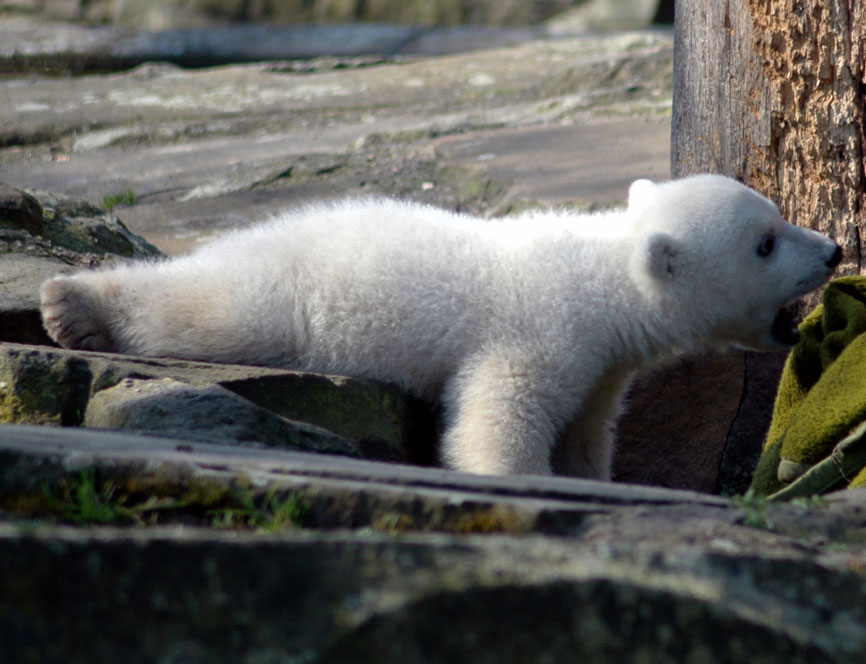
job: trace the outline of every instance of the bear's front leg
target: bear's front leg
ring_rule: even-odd
[[[497,349],[469,362],[446,388],[444,396],[446,427],[442,442],[442,460],[451,469],[482,474],[551,474],[551,455],[558,433],[569,419],[576,396],[565,388],[558,369],[523,352],[506,349]]]

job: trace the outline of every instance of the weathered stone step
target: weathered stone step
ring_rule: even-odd
[[[84,430],[0,426],[0,495],[7,512],[15,497],[34,496],[87,468],[111,478],[117,496],[132,477],[148,490],[206,482],[227,485],[243,475],[251,489],[276,485],[303,493],[313,515],[330,514],[332,521],[317,526],[374,527],[350,531],[290,530],[270,535],[189,527],[125,528],[71,528],[33,521],[0,523],[0,657],[4,661],[154,661],[459,662],[588,661],[604,663],[710,661],[860,662],[866,653],[866,554],[862,541],[864,492],[852,491],[812,509],[772,506],[773,527],[813,531],[797,538],[742,525],[745,511],[722,499],[683,492],[568,479],[527,477],[494,478],[294,452],[244,449]],[[415,515],[423,531],[422,516],[445,513],[449,506],[463,514],[499,514],[499,533],[526,533],[525,529],[503,527],[532,512],[572,516],[559,522],[561,537],[403,533],[405,521],[376,519],[375,515]],[[528,528],[552,532],[546,521]]]
[[[516,514],[592,513],[617,505],[697,505],[716,509],[730,507],[728,500],[694,492],[568,478],[524,476],[496,477],[459,473],[437,468],[426,468],[279,449],[246,448],[138,435],[122,432],[81,429],[0,425],[0,490],[10,494],[39,492],[44,483],[52,486],[89,468],[113,478],[119,490],[124,480],[174,496],[196,482],[228,488],[240,481],[258,491],[274,485],[285,491],[299,490],[315,504],[318,495],[337,496],[347,508],[342,514],[357,514],[361,522],[343,523],[338,525],[370,525],[376,516],[362,515],[358,507],[366,505],[371,515],[404,506],[420,528],[425,520],[438,524],[439,517],[430,513],[431,506],[497,506]],[[536,522],[523,520],[522,526],[505,530],[524,530]],[[317,518],[332,526],[336,522],[322,513]]]

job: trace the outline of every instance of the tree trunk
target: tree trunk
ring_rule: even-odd
[[[676,24],[674,108],[672,131],[672,174],[680,176],[699,171],[717,172],[736,177],[773,199],[791,222],[832,235],[844,248],[843,273],[859,273],[866,262],[866,249],[863,242],[866,182],[864,170],[864,112],[866,108],[866,4],[859,0],[681,0],[677,7]]]
[[[841,273],[860,273],[864,268],[866,249],[863,242],[866,177],[864,170],[864,132],[866,45],[866,4],[861,0],[679,0],[676,6],[671,170],[675,178],[697,172],[716,172],[737,178],[776,201],[783,215],[797,225],[812,228],[834,237],[845,249]],[[717,488],[733,493],[743,490],[759,453],[769,419],[780,366],[778,356],[742,353],[742,390],[728,398],[739,398],[740,406],[727,434]],[[696,395],[696,400],[713,395]],[[697,441],[715,445],[718,441]]]

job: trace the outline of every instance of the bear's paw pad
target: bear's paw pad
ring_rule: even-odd
[[[45,282],[41,289],[41,303],[43,323],[50,337],[65,348],[98,351],[110,350],[111,346],[110,336],[101,318],[97,304],[86,285],[75,279],[64,277],[58,277]]]

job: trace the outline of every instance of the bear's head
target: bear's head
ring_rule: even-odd
[[[635,242],[630,273],[642,292],[663,310],[658,312],[682,330],[682,345],[689,346],[704,340],[714,346],[734,345],[757,350],[787,349],[799,339],[791,304],[803,295],[825,284],[842,258],[841,248],[832,240],[816,232],[786,223],[773,203],[755,191],[731,179],[715,175],[700,175],[656,185],[646,179],[635,182],[630,189],[628,210]]]

